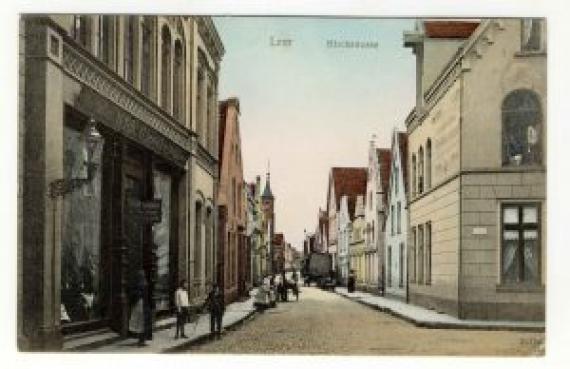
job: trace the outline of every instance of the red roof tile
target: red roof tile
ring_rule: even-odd
[[[272,243],[275,245],[283,245],[284,243],[284,237],[283,233],[278,233],[274,234]]]
[[[458,21],[424,21],[425,35],[430,38],[468,38],[478,26],[480,22]]]
[[[340,205],[340,200],[341,196],[347,195],[349,199],[349,210],[350,212],[351,201],[351,197],[354,197],[353,201],[356,202],[356,195],[364,195],[366,192],[367,176],[367,168],[339,167],[334,167],[331,169],[337,209],[338,212]],[[354,209],[354,203],[352,207]]]

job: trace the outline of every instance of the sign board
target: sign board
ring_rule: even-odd
[[[475,235],[486,235],[487,233],[487,228],[485,227],[474,227],[472,231],[472,234]]]
[[[161,209],[162,201],[158,199],[146,201],[141,201],[135,198],[129,198],[127,202],[128,211],[130,214],[135,216],[144,222],[154,223],[158,223],[162,221],[162,213]]]

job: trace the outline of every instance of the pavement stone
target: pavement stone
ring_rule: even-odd
[[[137,346],[137,338],[122,338],[116,333],[109,330],[103,331],[99,334],[91,335],[68,340],[64,345],[64,351],[73,351],[110,353],[114,352],[121,353],[147,353],[176,352],[209,338],[210,332],[210,325],[209,314],[201,314],[195,323],[186,323],[185,332],[188,338],[174,339],[176,328],[174,317],[163,319],[156,323],[152,341],[146,341],[147,345],[142,347]],[[253,303],[253,291],[247,300],[230,304],[226,307],[226,311],[223,317],[223,330],[227,330],[252,316],[256,312]]]
[[[512,330],[544,332],[546,324],[542,321],[510,321],[498,320],[494,321],[488,320],[459,319],[450,315],[407,303],[400,301],[359,291],[349,293],[345,287],[336,287],[335,293],[365,305],[401,318],[421,327],[431,328],[472,329],[501,330]]]

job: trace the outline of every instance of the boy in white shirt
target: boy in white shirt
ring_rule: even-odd
[[[178,339],[180,331],[182,338],[187,338],[184,332],[184,327],[187,320],[189,306],[189,302],[187,288],[187,282],[183,279],[180,284],[175,294],[175,302],[177,313],[176,332],[175,339]]]

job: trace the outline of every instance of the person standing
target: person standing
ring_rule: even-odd
[[[347,289],[349,293],[353,293],[355,290],[355,277],[354,270],[350,270],[348,277],[347,288]]]
[[[214,337],[220,338],[221,334],[223,316],[225,309],[224,301],[224,297],[218,285],[214,285],[207,298],[205,304],[210,314],[210,327],[211,337],[216,336]]]
[[[129,330],[137,335],[138,335],[138,346],[146,346],[145,341],[146,333],[146,317],[148,314],[147,298],[148,292],[148,283],[147,283],[144,271],[140,269],[137,274],[132,289],[133,302],[129,322]]]
[[[188,338],[185,334],[185,324],[188,318],[189,301],[188,297],[187,286],[187,282],[183,279],[175,293],[175,304],[177,312],[176,330],[175,339],[178,339],[179,335],[183,338]]]

